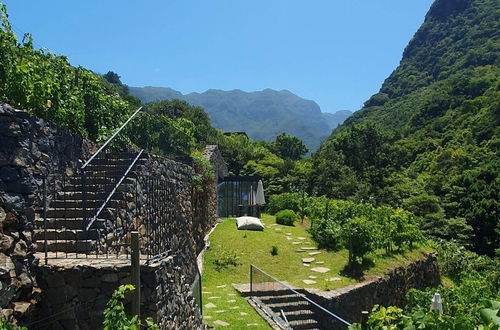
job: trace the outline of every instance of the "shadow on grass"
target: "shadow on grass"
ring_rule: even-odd
[[[364,272],[371,268],[375,265],[374,261],[370,258],[364,258],[362,262],[361,263],[355,262],[353,262],[346,264],[340,273],[343,276],[350,278],[355,279],[358,281],[362,280],[364,275]]]

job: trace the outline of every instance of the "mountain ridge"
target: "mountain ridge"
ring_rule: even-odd
[[[317,103],[312,100],[303,99],[285,88],[279,91],[268,88],[261,91],[244,91],[240,89],[227,90],[209,89],[203,92],[193,92],[185,94],[167,87],[160,87],[146,86],[144,87],[129,87],[130,93],[145,103],[161,100],[180,99],[193,105],[203,107],[211,119],[214,126],[225,131],[245,131],[251,139],[270,141],[280,134],[285,133],[296,136],[303,140],[311,152],[317,149],[322,141],[330,134],[331,130],[343,122],[352,113],[346,109],[337,114],[323,113]]]

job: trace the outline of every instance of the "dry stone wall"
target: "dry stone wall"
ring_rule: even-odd
[[[27,320],[31,311],[40,298],[40,290],[37,284],[34,272],[37,261],[34,256],[33,226],[36,212],[41,204],[42,177],[51,173],[69,173],[78,166],[80,159],[86,159],[96,147],[94,145],[54,124],[13,108],[6,104],[0,102],[0,308],[2,316],[7,319]]]

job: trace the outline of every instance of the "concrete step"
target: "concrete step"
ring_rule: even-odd
[[[88,166],[87,165],[86,172],[103,173],[109,173],[117,175],[123,175],[126,171],[129,168],[130,164],[114,165],[116,164],[106,165],[94,165],[92,164]]]
[[[98,230],[94,229],[90,229],[89,231],[81,230],[73,229],[75,230],[65,229],[47,229],[47,231],[40,229],[36,229],[34,233],[35,240],[40,241],[45,241],[45,232],[47,235],[47,239],[50,240],[95,240],[99,238],[99,234]]]
[[[308,309],[300,309],[302,310],[297,310],[285,312],[286,318],[287,316],[288,321],[299,320],[303,320],[314,319],[315,315],[312,310]]]
[[[97,185],[95,184],[104,185],[110,184],[116,185],[120,179],[124,175],[123,174],[115,176],[110,175],[106,176],[89,176],[85,178],[85,180],[81,176],[69,178],[68,184],[71,185],[82,186],[84,181],[85,181],[86,185]],[[133,177],[130,177],[130,173],[122,182],[122,184],[135,184],[137,180]]]
[[[83,198],[83,193],[80,191],[64,191],[57,193],[57,200],[77,200],[81,201]],[[135,197],[134,193],[130,192],[117,191],[113,196],[113,200],[135,201]],[[85,194],[87,200],[93,200],[104,201],[109,195],[109,193],[98,193],[90,191],[87,191]]]
[[[77,241],[67,240],[47,240],[47,250],[50,252],[57,252],[80,253],[87,253],[95,250],[96,242],[91,240],[81,240]],[[37,252],[45,252],[45,245],[43,241],[39,241],[37,244]]]
[[[126,158],[114,157],[108,157],[104,159],[95,159],[86,167],[90,166],[101,165],[130,165],[133,161],[137,155],[133,155],[133,157]],[[146,164],[146,159],[140,157],[136,163],[136,164],[141,165]]]
[[[107,195],[115,188],[118,183],[118,179],[105,184],[101,184],[89,182],[85,185],[68,184],[64,188],[64,192],[82,192],[85,190],[86,193],[101,193]],[[116,192],[122,192],[131,191],[134,187],[122,184],[117,187]]]

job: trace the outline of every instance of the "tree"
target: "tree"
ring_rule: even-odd
[[[282,158],[296,160],[300,159],[308,150],[304,143],[297,137],[282,133],[276,137],[274,144],[275,153]]]

